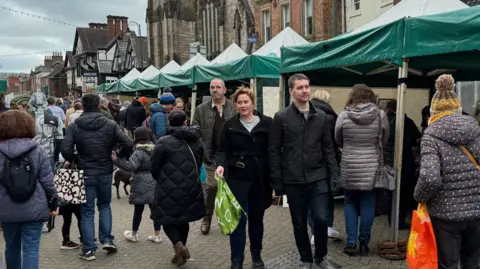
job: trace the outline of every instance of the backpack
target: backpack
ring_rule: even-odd
[[[22,203],[26,202],[31,198],[34,193],[36,189],[36,185],[37,181],[34,168],[33,163],[29,155],[30,150],[18,157],[13,159],[8,158],[5,154],[5,160],[3,169],[0,175],[0,182],[5,188],[9,196],[13,202],[18,203]]]

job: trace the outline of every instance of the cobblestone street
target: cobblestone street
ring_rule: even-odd
[[[112,206],[114,220],[113,230],[116,237],[119,249],[118,253],[108,256],[102,249],[97,251],[97,260],[90,262],[86,262],[78,258],[79,250],[60,250],[62,216],[56,217],[56,228],[50,233],[42,235],[40,268],[56,269],[75,268],[97,268],[120,269],[143,268],[156,268],[160,269],[175,268],[170,262],[173,253],[171,245],[162,231],[163,243],[157,244],[147,241],[147,237],[152,229],[149,217],[149,210],[145,210],[139,234],[140,238],[138,244],[125,241],[123,235],[124,230],[131,229],[131,220],[133,212],[133,207],[129,205],[127,197],[122,193],[121,200],[114,199]],[[298,255],[296,251],[288,208],[273,206],[266,212],[265,221],[265,231],[263,256],[268,268],[280,269],[284,268],[293,269],[298,267]],[[222,235],[217,225],[213,225],[211,234],[207,236],[201,236],[199,230],[200,222],[191,223],[190,235],[188,245],[192,258],[184,268],[194,269],[229,268],[229,241],[227,236]],[[408,268],[405,262],[392,262],[380,259],[376,253],[376,242],[387,238],[390,231],[385,217],[376,218],[370,246],[372,254],[368,257],[359,257],[351,258],[341,253],[345,242],[329,242],[329,257],[345,269],[359,269],[382,268],[389,269]],[[343,205],[342,201],[337,201],[336,208],[336,228],[344,235]],[[78,232],[75,217],[72,227],[72,238],[78,238]],[[245,268],[250,268],[249,252],[247,251]],[[5,244],[2,235],[0,244],[3,258]],[[401,232],[401,238],[406,238],[406,232]]]

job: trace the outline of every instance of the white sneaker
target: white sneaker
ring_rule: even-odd
[[[44,222],[42,228],[42,233],[48,233],[48,227],[46,222]]]
[[[311,245],[315,245],[314,237],[312,234],[311,241]]]
[[[162,242],[162,240],[160,236],[153,235],[149,235],[148,238],[148,240],[154,242],[154,243],[158,243]]]
[[[138,242],[138,235],[136,234],[134,235],[132,231],[125,231],[124,234],[125,238],[130,241],[133,242]]]
[[[329,227],[328,230],[328,237],[334,239],[340,239],[340,234],[335,228],[331,227]]]

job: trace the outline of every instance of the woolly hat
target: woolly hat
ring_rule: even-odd
[[[145,97],[141,97],[137,100],[143,105],[146,105],[148,103],[148,99]]]
[[[430,109],[431,115],[437,114],[443,112],[461,112],[462,110],[460,102],[454,90],[455,84],[454,78],[450,75],[444,74],[437,79],[435,83],[436,92],[432,99]]]
[[[175,102],[175,97],[172,93],[172,91],[170,87],[168,87],[164,89],[162,94],[159,99],[160,103],[160,104],[165,105],[173,105]]]

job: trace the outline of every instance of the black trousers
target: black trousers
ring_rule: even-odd
[[[63,139],[55,139],[54,150],[54,161],[57,162],[59,161],[59,157],[62,143],[63,141]]]
[[[435,217],[431,217],[436,240],[438,256],[438,269],[457,269],[459,261],[462,269],[480,269],[480,220],[468,220],[457,222],[443,220]]]
[[[66,243],[70,241],[70,230],[72,222],[72,218],[73,214],[75,215],[77,219],[77,223],[80,234],[81,239],[82,238],[81,229],[81,222],[80,205],[65,205],[67,206],[62,206],[60,209],[60,213],[63,217],[64,222],[63,223],[62,230],[62,234],[64,243]]]
[[[165,233],[168,237],[173,245],[174,245],[179,242],[182,242],[186,247],[189,231],[189,224],[188,222],[186,223],[177,224],[171,225],[164,225],[164,231]]]
[[[322,261],[327,254],[329,209],[330,197],[330,192],[327,180],[322,180],[311,183],[299,184],[284,184],[284,190],[287,196],[294,232],[295,240],[302,262],[313,262],[312,251],[307,226],[308,211],[310,210],[314,226],[315,248],[315,261]]]

